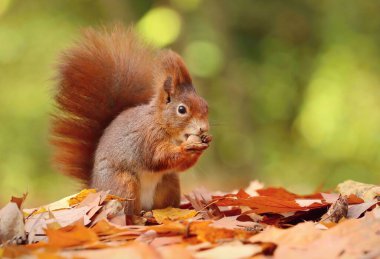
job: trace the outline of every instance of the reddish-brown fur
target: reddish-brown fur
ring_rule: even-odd
[[[105,30],[99,32],[91,29],[85,31],[82,41],[62,55],[58,90],[55,98],[58,110],[53,120],[52,141],[55,147],[55,160],[63,173],[79,178],[91,187],[104,190],[111,190],[111,193],[134,200],[132,210],[137,214],[144,205],[149,208],[154,207],[177,206],[179,202],[179,180],[175,173],[185,170],[195,164],[202,152],[207,148],[211,138],[208,134],[207,103],[196,94],[190,75],[184,63],[179,55],[169,50],[157,51],[141,42],[131,30],[126,31],[120,25],[109,31]],[[155,194],[151,205],[141,188],[150,189],[150,181]],[[202,138],[202,143],[193,143],[185,140],[188,135],[197,135]],[[186,115],[178,113],[178,106],[186,106]]]
[[[99,140],[104,130],[121,111],[134,106],[149,102],[155,91],[151,83],[153,78],[153,69],[151,65],[154,61],[153,50],[137,39],[132,30],[127,31],[120,26],[116,26],[111,32],[100,32],[90,29],[84,31],[82,40],[62,55],[59,68],[58,87],[55,97],[57,107],[59,111],[53,118],[52,129],[52,142],[56,148],[54,159],[60,171],[88,183],[90,179],[93,163],[94,154]]]

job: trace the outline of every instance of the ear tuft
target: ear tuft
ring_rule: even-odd
[[[164,89],[168,94],[172,94],[173,88],[172,81],[173,81],[171,76],[168,76],[164,82],[164,86],[163,84]]]
[[[171,101],[171,94],[173,94],[173,89],[174,89],[172,84],[172,80],[173,81],[171,76],[168,76],[164,82],[163,88],[164,90],[167,94],[166,103],[170,103]]]
[[[190,85],[192,84],[192,80],[184,62],[180,56],[176,53],[174,51],[168,50],[162,50],[160,54],[160,58],[163,70],[167,75],[170,75],[172,82],[173,86],[175,87],[179,85]]]

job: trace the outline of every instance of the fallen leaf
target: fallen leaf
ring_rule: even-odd
[[[301,223],[293,227],[286,229],[281,229],[276,227],[270,226],[260,233],[251,237],[249,240],[251,242],[271,242],[275,243],[280,246],[283,245],[299,245],[301,246],[319,238],[322,233],[322,231],[316,228],[314,223],[310,222],[304,222],[306,223]]]
[[[239,258],[247,258],[259,253],[263,250],[262,249],[260,245],[250,244],[246,244],[246,245],[238,241],[234,241],[234,242],[225,243],[221,245],[214,248],[212,248],[208,250],[197,252],[195,255],[196,258],[200,258],[204,259],[209,258],[218,258],[222,259],[224,258],[228,259]]]
[[[362,214],[367,211],[367,210],[373,206],[378,203],[377,199],[372,201],[359,204],[356,204],[348,206],[347,218],[359,218],[361,214]]]
[[[158,237],[154,238],[154,240],[149,244],[152,245],[154,247],[158,247],[162,246],[171,245],[183,242],[183,239],[181,235],[177,235],[179,236],[162,237]]]
[[[188,200],[195,210],[201,214],[203,219],[218,219],[224,216],[216,205],[212,203],[212,197],[210,193],[204,188],[196,188],[192,193],[188,195],[184,195],[187,200]]]
[[[295,199],[295,201],[299,206],[304,207],[308,207],[315,203],[318,204],[323,204],[322,201],[323,200],[317,199]]]
[[[89,212],[89,207],[83,207],[81,208],[74,208],[67,210],[60,210],[48,212],[44,212],[39,214],[34,214],[27,219],[25,223],[25,231],[31,233],[32,233],[33,239],[30,239],[30,241],[41,241],[45,237],[39,237],[41,238],[34,239],[35,236],[43,235],[44,231],[48,224],[55,222],[59,224],[60,226],[64,227],[74,223],[80,221],[85,225],[89,224],[90,220],[87,214],[88,210]],[[54,216],[52,217],[50,216],[50,212]]]
[[[24,193],[22,197],[16,197],[12,196],[11,198],[11,202],[16,203],[19,209],[21,209],[21,207],[27,196],[27,193]]]
[[[169,207],[164,209],[159,209],[153,210],[153,215],[157,222],[161,224],[164,220],[179,220],[188,219],[194,217],[197,213],[195,210],[181,209]]]
[[[178,245],[162,246],[156,248],[159,253],[160,253],[161,257],[161,258],[170,259],[178,259],[180,255],[180,258],[183,259],[193,259],[194,257],[191,253],[185,246],[181,244],[176,244]]]
[[[257,190],[257,193],[261,196],[267,196],[279,198],[282,200],[294,200],[299,196],[284,189],[285,188],[280,188],[270,187],[269,188],[261,189]]]
[[[127,221],[121,201],[115,196],[111,196],[105,191],[86,190],[39,208],[23,211],[29,213],[25,220],[25,229],[29,230],[27,242],[40,241],[33,244],[1,247],[0,252],[6,257],[32,257],[44,258],[73,257],[99,257],[176,258],[199,258],[198,253],[206,258],[210,257],[226,258],[239,257],[241,252],[244,257],[263,258],[267,256],[285,258],[301,257],[310,258],[332,257],[367,258],[374,258],[380,254],[379,248],[380,208],[376,199],[366,202],[352,192],[349,196],[338,199],[339,195],[318,193],[307,195],[298,195],[281,188],[258,188],[254,186],[250,192],[244,189],[231,193],[214,192],[214,196],[204,188],[189,196],[191,203],[184,204],[181,210],[171,208],[147,212],[131,221],[142,225],[126,225]],[[318,222],[327,211],[334,222]],[[259,248],[259,252],[252,253],[252,246]],[[271,224],[279,227],[264,225]]]
[[[116,217],[120,214],[124,216],[123,223],[118,225],[125,225],[125,216],[123,212],[122,211],[123,207],[120,201],[116,200],[110,200],[104,205],[100,211],[101,212],[97,214],[92,218],[92,222],[91,224],[92,226],[96,224],[98,222],[105,219],[111,219]]]
[[[70,251],[61,254],[67,258],[89,258],[94,259],[115,258],[121,258],[119,259],[128,258],[138,258],[151,259],[155,259],[159,258],[158,252],[148,245],[142,243],[134,242],[128,245],[119,247],[107,248],[99,250]]]
[[[215,228],[235,229],[249,229],[253,231],[255,229],[260,230],[264,229],[262,225],[256,222],[248,221],[240,221],[236,219],[240,216],[234,216],[230,217],[225,217],[215,221],[209,225]]]
[[[138,237],[136,240],[137,241],[149,244],[157,237],[157,232],[153,230],[149,230],[147,231]]]
[[[98,238],[96,234],[93,229],[86,228],[81,224],[77,224],[69,226],[59,229],[46,229],[45,232],[48,238],[48,242],[49,246],[59,248],[63,248],[83,245],[88,244],[92,244],[98,241]]]
[[[96,190],[94,189],[85,189],[72,196],[70,196],[69,201],[69,206],[77,205],[78,204],[84,200],[90,193],[96,193]]]
[[[189,223],[188,232],[191,235],[195,235],[199,241],[206,242],[214,243],[219,242],[222,240],[234,240],[232,239],[240,240],[244,240],[248,238],[254,234],[253,232],[250,232],[239,229],[234,229],[234,230],[223,228],[216,228],[209,225],[213,222],[211,221],[198,221]]]
[[[326,202],[331,204],[335,202],[340,196],[340,194],[334,193],[321,193],[321,194],[323,198]]]
[[[150,226],[147,227],[148,230],[153,230],[157,232],[157,233],[168,234],[182,234],[186,233],[187,230],[188,232],[187,226],[177,221],[165,221],[162,225]]]
[[[341,255],[343,250],[346,245],[346,242],[333,236],[328,236],[317,240],[305,246],[301,246],[297,244],[292,246],[286,245],[278,246],[274,254],[274,258],[279,258],[283,259],[290,258],[288,259],[299,258],[317,259],[324,258],[337,258]],[[346,256],[346,253],[344,258],[352,258]]]
[[[262,189],[264,188],[264,184],[256,180],[252,181],[251,181],[249,185],[244,191],[251,196],[257,196],[259,195],[257,191],[257,190]]]
[[[340,194],[348,196],[352,194],[353,194],[367,202],[369,202],[380,197],[380,186],[369,184],[362,183],[351,180],[347,180],[337,186],[337,189]]]
[[[320,221],[337,223],[343,218],[345,218],[347,217],[348,209],[348,204],[347,197],[342,195],[332,204],[327,212],[325,217],[321,217],[324,218]]]
[[[20,210],[18,204],[14,202],[10,202],[0,210],[0,243],[4,242],[9,241],[16,244],[24,242],[26,239],[24,228],[24,221],[23,214]]]
[[[257,196],[255,197],[251,197],[244,199],[240,198],[226,197],[214,197],[218,201],[215,203],[219,206],[247,206],[251,208],[253,212],[258,214],[267,213],[279,213],[297,211],[307,210],[309,209],[323,207],[327,206],[327,204],[314,203],[306,207],[302,207],[293,200],[286,199],[282,200],[277,197],[263,196]]]

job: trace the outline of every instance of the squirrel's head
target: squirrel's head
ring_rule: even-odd
[[[169,134],[175,135],[178,141],[184,141],[191,135],[201,135],[209,130],[208,115],[208,106],[206,101],[196,93],[195,89],[188,71],[181,57],[173,51],[167,50],[161,52],[160,59],[162,65],[161,72],[156,78],[156,81],[158,85],[158,93],[155,100],[156,104],[159,108],[159,120],[168,131]]]

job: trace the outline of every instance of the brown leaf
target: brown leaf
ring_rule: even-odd
[[[12,196],[11,199],[10,203],[11,202],[16,203],[19,209],[21,209],[21,207],[23,203],[27,197],[28,193],[24,193],[22,197],[16,197]]]
[[[338,223],[342,218],[346,218],[347,216],[348,208],[348,204],[347,197],[341,195],[331,206],[324,217],[323,216],[321,221],[328,222]]]
[[[218,219],[222,217],[223,217],[223,215],[220,211],[218,207],[213,203],[212,202],[212,197],[210,192],[209,192],[204,188],[198,188],[188,195],[184,195],[186,199],[190,202],[194,209],[201,214],[203,219]]]

